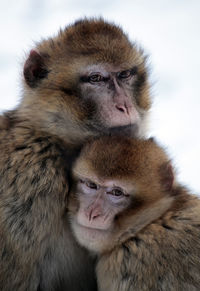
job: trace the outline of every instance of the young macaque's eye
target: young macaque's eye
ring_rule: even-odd
[[[126,194],[123,192],[124,191],[118,188],[114,188],[108,192],[107,193],[111,195],[119,197],[119,196],[123,196]]]
[[[89,181],[86,181],[85,183],[88,188],[96,190],[100,187],[99,186],[93,182]]]

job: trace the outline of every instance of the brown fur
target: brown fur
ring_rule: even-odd
[[[4,116],[0,116],[0,130],[4,130],[8,129],[10,125],[10,122],[9,117],[8,119],[6,115]]]
[[[86,145],[74,166],[73,172],[76,178],[77,173],[86,176],[92,181],[117,180],[131,189],[129,193],[133,198],[130,206],[116,215],[110,233],[106,233],[100,242],[92,246],[92,251],[99,254],[97,270],[98,287],[100,291],[147,291],[151,290],[168,291],[189,290],[198,291],[200,287],[200,200],[191,194],[183,187],[173,180],[173,172],[169,159],[164,150],[157,145],[152,139],[146,140],[135,140],[123,137],[105,137],[91,141]],[[72,193],[72,223],[79,205],[76,196]],[[89,242],[83,240],[76,231],[76,237],[86,248]]]
[[[107,129],[102,120],[97,121],[94,115],[97,110],[87,93],[81,93],[80,77],[85,66],[108,63],[111,68],[118,66],[119,70],[131,69],[133,65],[138,68],[131,94],[132,102],[141,110],[141,121],[150,107],[149,88],[146,70],[145,58],[142,51],[135,44],[131,44],[121,29],[102,20],[89,20],[85,19],[67,27],[56,36],[38,43],[28,56],[24,66],[24,89],[21,102],[17,108],[0,117],[0,290],[5,291],[31,291],[92,290],[96,289],[93,260],[88,256],[87,252],[77,245],[70,231],[66,214],[66,202],[68,187],[68,173],[74,158],[78,154],[81,144],[90,137],[104,133]]]
[[[90,20],[86,19],[67,27],[56,36],[38,43],[28,56],[24,66],[23,94],[21,102],[17,108],[0,117],[0,290],[5,291],[15,290],[20,291],[55,291],[68,290],[73,291],[96,290],[93,259],[75,241],[70,231],[66,214],[66,202],[68,187],[68,173],[74,158],[78,154],[81,144],[90,137],[104,133],[108,130],[101,117],[97,120],[98,113],[95,104],[87,94],[87,87],[83,95],[80,82],[82,72],[87,65],[105,64],[123,71],[131,68],[136,65],[138,70],[134,77],[134,86],[127,89],[131,94],[132,102],[140,111],[140,121],[142,121],[150,106],[149,88],[144,54],[136,45],[131,43],[121,29],[102,20]]]
[[[81,120],[87,124],[88,118],[92,116],[93,112],[93,107],[89,108],[87,103],[79,98],[79,88],[77,86],[80,76],[80,70],[86,66],[99,63],[102,64],[107,63],[120,68],[121,70],[137,66],[137,79],[134,85],[133,94],[135,101],[140,108],[146,111],[151,107],[151,100],[149,94],[149,84],[147,76],[147,71],[146,58],[142,50],[138,48],[136,44],[130,42],[120,28],[114,25],[106,23],[102,20],[84,20],[61,31],[57,37],[45,40],[37,45],[35,49],[40,52],[43,62],[43,66],[48,74],[48,78],[43,78],[38,86],[33,90],[25,83],[25,91],[26,97],[22,101],[20,114],[28,114],[31,118],[33,123],[40,127],[41,129],[48,130],[47,126],[51,126],[51,131],[54,131],[56,135],[60,135],[63,139],[74,140],[74,131],[76,131],[76,143],[78,136],[82,141],[82,138],[92,134],[78,121]],[[58,118],[60,122],[68,123],[67,134],[61,126],[60,130],[56,127],[53,118]]]

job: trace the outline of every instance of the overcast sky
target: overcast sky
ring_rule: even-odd
[[[0,54],[0,88],[1,92],[0,103],[0,111],[12,108],[16,105],[20,98],[20,82],[24,57],[27,52],[34,46],[34,41],[38,41],[42,38],[55,35],[59,28],[65,26],[78,18],[86,16],[102,16],[106,19],[121,25],[133,41],[139,42],[150,56],[152,92],[154,102],[152,110],[150,133],[155,136],[168,150],[178,170],[180,180],[196,193],[200,195],[200,135],[200,56],[200,0],[128,0],[124,1],[116,0],[87,1],[73,0],[0,0],[0,33],[1,37]]]

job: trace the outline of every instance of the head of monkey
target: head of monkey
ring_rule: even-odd
[[[72,187],[69,199],[69,212],[71,219],[72,228],[78,241],[84,246],[95,252],[101,252],[120,243],[126,236],[129,231],[133,234],[140,230],[152,221],[159,217],[169,208],[173,201],[173,197],[172,192],[174,180],[173,171],[169,160],[164,150],[157,145],[153,139],[143,140],[138,140],[125,137],[114,137],[102,137],[88,143],[83,149],[79,157],[75,162],[72,173]]]
[[[38,43],[30,52],[24,66],[24,94],[19,108],[21,116],[29,119],[41,130],[49,132],[67,141],[71,139],[76,141],[83,138],[100,133],[110,134],[121,131],[132,135],[143,135],[145,128],[147,112],[150,107],[149,86],[147,77],[146,58],[143,52],[135,43],[131,43],[125,34],[120,28],[101,19],[84,19],[73,24],[60,31],[58,35]]]

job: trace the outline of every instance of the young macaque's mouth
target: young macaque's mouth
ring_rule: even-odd
[[[93,231],[94,232],[98,232],[98,231],[102,232],[103,230],[103,232],[107,231],[107,228],[100,227],[96,226],[95,227],[91,225],[92,226],[88,225],[80,224],[81,223],[77,222],[77,225],[82,228],[92,232]]]

